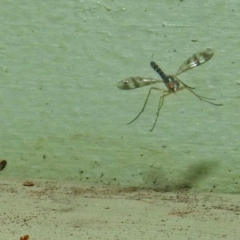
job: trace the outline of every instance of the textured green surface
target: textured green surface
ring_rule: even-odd
[[[1,151],[0,158],[8,160],[8,166],[0,175],[11,177],[44,178],[48,179],[99,182],[110,184],[144,186],[167,190],[176,189],[186,186],[192,186],[199,191],[211,191],[240,193],[239,134],[240,127],[239,116],[239,65],[239,1],[166,1],[115,1],[61,1],[1,1],[0,6],[0,85],[1,116],[0,120],[1,134]],[[215,107],[200,101],[185,90],[167,97],[154,132],[149,132],[155,116],[159,95],[156,91],[151,97],[145,113],[134,124],[126,125],[140,110],[148,91],[148,87],[130,91],[120,91],[116,86],[117,81],[131,76],[158,77],[148,64],[153,59],[168,73],[174,73],[186,58],[208,47],[215,49],[215,56],[207,64],[183,74],[180,78],[191,86],[194,86],[199,94],[215,98],[225,106]]]

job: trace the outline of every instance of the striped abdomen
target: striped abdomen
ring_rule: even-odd
[[[160,75],[163,80],[165,80],[167,76],[165,74],[159,67],[155,62],[151,61],[150,64],[153,69]]]

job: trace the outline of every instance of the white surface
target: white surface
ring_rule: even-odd
[[[101,188],[100,186],[90,187],[83,187],[78,184],[58,182],[33,181],[36,186],[30,187],[23,187],[21,181],[2,179],[0,188],[1,200],[1,217],[0,215],[1,232],[0,239],[3,240],[9,239],[14,240],[19,240],[20,236],[29,235],[31,240],[50,240],[65,239],[71,240],[84,239],[122,239],[126,240],[139,239],[149,239],[180,240],[193,239],[203,240],[210,239],[214,240],[220,239],[235,240],[239,239],[240,233],[239,226],[240,222],[239,215],[239,196],[234,195],[198,194],[182,192],[174,193],[160,193],[131,188]]]

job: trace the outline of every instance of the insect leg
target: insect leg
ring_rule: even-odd
[[[147,97],[145,101],[142,109],[139,113],[133,120],[126,124],[128,125],[135,121],[143,112],[144,111],[150,95],[152,90],[164,91],[166,91],[159,88],[153,87],[152,86],[149,90]]]
[[[196,89],[194,87],[190,87],[190,86],[184,83],[175,76],[175,77],[178,81],[182,83],[182,85],[186,87],[187,88],[192,89]]]
[[[171,92],[165,91],[164,90],[163,94],[159,99],[158,109],[157,112],[155,120],[153,125],[151,129],[149,130],[150,132],[154,130],[152,129],[154,129],[158,119],[159,113],[163,105],[164,101],[164,97],[165,97],[170,94],[171,94]]]
[[[215,100],[215,99],[202,96],[195,93],[192,89],[193,88],[190,88],[179,79],[177,78],[178,81],[183,84],[186,88],[187,89],[198,98],[203,101],[216,106],[222,106],[223,104],[214,103],[206,100],[206,99],[211,100]]]
[[[192,92],[194,91],[188,88],[189,91],[191,92],[197,97],[201,100],[210,104],[217,106],[222,106],[223,104],[214,103],[207,100],[205,99],[215,100],[215,99],[204,97],[199,95],[194,92]]]

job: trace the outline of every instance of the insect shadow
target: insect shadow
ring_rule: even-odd
[[[155,166],[151,168],[143,174],[144,178],[145,186],[146,189],[153,189],[154,191],[161,192],[166,192],[185,191],[189,191],[193,186],[197,185],[202,182],[208,177],[212,175],[216,170],[218,168],[218,164],[214,162],[210,161],[206,162],[201,162],[190,165],[188,167],[178,178],[170,179],[169,178],[165,173],[164,169],[161,167],[157,167]],[[213,188],[215,187],[214,185]]]

